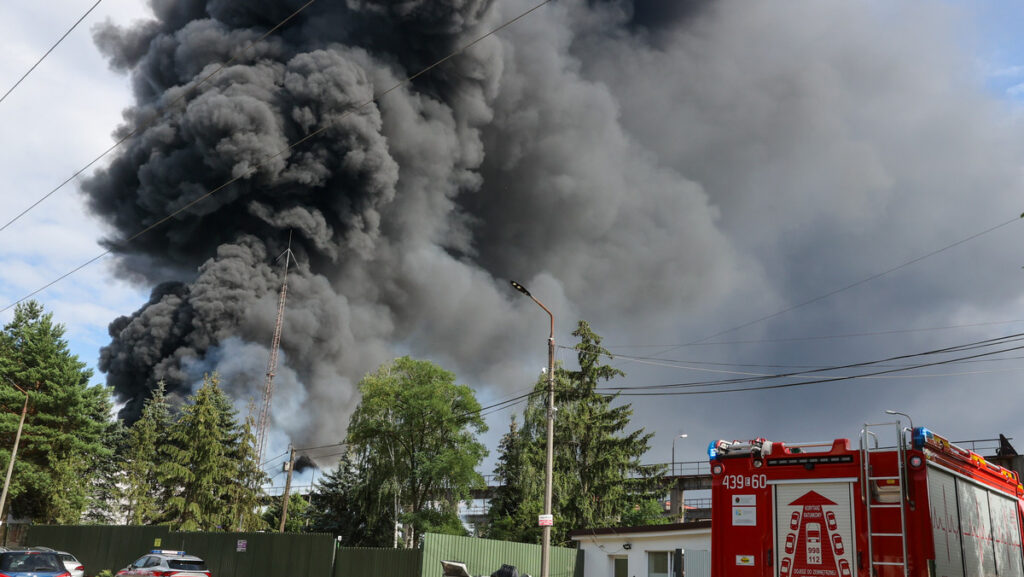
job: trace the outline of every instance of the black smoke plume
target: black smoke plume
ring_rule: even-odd
[[[154,20],[123,28],[109,22],[95,30],[95,39],[114,67],[131,75],[137,104],[125,112],[126,130],[159,114],[159,120],[128,142],[112,163],[82,184],[92,209],[115,230],[105,242],[116,251],[121,274],[156,287],[143,308],[110,324],[111,344],[103,348],[99,366],[125,406],[122,416],[132,420],[157,380],[165,380],[169,394],[182,396],[208,371],[216,370],[237,399],[260,398],[282,270],[275,262],[292,230],[298,265],[292,267],[273,412],[275,427],[300,442],[339,437],[356,397],[354,382],[381,363],[405,351],[429,356],[481,384],[523,384],[521,337],[537,313],[506,287],[510,277],[543,289],[550,303],[571,314],[571,302],[593,293],[596,307],[627,305],[635,313],[653,312],[652,300],[677,306],[718,283],[726,266],[715,256],[728,248],[713,228],[714,215],[699,186],[653,165],[621,132],[608,96],[564,75],[575,66],[546,22],[570,18],[566,10],[601,13],[612,3],[568,3],[519,24],[526,35],[518,39],[491,37],[367,107],[360,104],[530,6],[524,2],[495,3],[490,0],[321,1],[308,8],[279,32],[259,41],[264,32],[300,5],[298,0],[152,0]],[[244,177],[128,245],[120,240],[240,174]],[[287,146],[327,125],[327,131],[285,153]],[[196,89],[201,80],[233,57],[235,62]],[[163,108],[184,93],[189,95],[175,108]],[[648,294],[644,302],[628,296],[639,289]],[[697,271],[687,280],[678,278],[682,270]],[[530,44],[530,27],[541,30]]]

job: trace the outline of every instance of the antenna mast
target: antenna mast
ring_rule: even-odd
[[[285,262],[279,298],[279,303],[276,321],[266,374],[262,405],[257,426],[257,446],[258,462],[262,464],[267,442],[269,423],[269,416],[271,401],[273,393],[273,380],[277,369],[279,349],[283,324],[283,317],[287,294],[287,279],[290,262],[293,254],[290,248],[291,242],[291,231],[289,237],[288,247],[277,260],[284,256]]]

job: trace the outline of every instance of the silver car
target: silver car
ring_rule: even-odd
[[[202,559],[193,555],[189,555],[184,551],[160,550],[154,550],[140,558],[127,567],[117,572],[117,576],[189,577],[212,577],[210,572]]]

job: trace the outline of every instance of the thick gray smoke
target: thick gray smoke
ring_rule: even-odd
[[[231,58],[237,59],[123,148],[116,159],[82,185],[94,211],[110,224],[122,274],[157,288],[143,309],[113,323],[100,366],[132,415],[158,379],[180,396],[215,369],[239,401],[260,395],[276,311],[281,265],[275,262],[292,230],[298,266],[292,269],[274,409],[275,428],[297,441],[339,441],[355,402],[354,382],[382,362],[402,353],[435,359],[474,386],[528,387],[542,362],[544,314],[506,285],[510,277],[524,282],[559,314],[561,342],[575,318],[587,318],[614,342],[685,342],[833,289],[1001,219],[1008,191],[1019,183],[1019,140],[1001,125],[997,107],[969,86],[969,63],[948,35],[953,9],[913,3],[913,9],[808,1],[783,11],[770,1],[559,0],[367,107],[357,105],[536,3],[531,0],[320,0],[266,41],[257,38],[301,4],[296,0],[152,0],[155,20],[123,28],[107,23],[95,36],[113,66],[131,75],[138,104],[126,112],[126,129],[147,120]],[[956,315],[955,296],[972,289],[967,278],[947,279],[932,270],[909,285],[888,289],[855,306],[818,307],[800,322],[804,334],[861,329],[871,315],[899,309],[907,325],[936,318],[928,303],[941,302],[947,318]],[[128,246],[120,240],[236,176],[244,177]],[[1013,292],[989,282],[977,303],[1003,301]],[[766,346],[750,357],[787,358],[792,351]],[[284,148],[325,125],[328,130],[285,153]],[[993,192],[982,198],[963,195],[967,187]]]
[[[655,164],[618,128],[614,101],[605,92],[560,78],[574,64],[546,37],[536,46],[513,46],[493,36],[428,75],[365,107],[358,105],[528,6],[509,2],[500,12],[489,0],[316,3],[280,33],[256,43],[260,34],[300,3],[153,0],[156,20],[124,29],[108,23],[95,37],[113,65],[132,74],[138,105],[126,113],[129,125],[145,121],[233,56],[237,59],[127,145],[114,162],[83,185],[93,209],[119,231],[108,242],[119,251],[122,272],[158,286],[143,309],[110,325],[112,343],[102,351],[101,368],[132,416],[155,382],[163,378],[172,393],[185,394],[205,371],[218,370],[236,397],[259,397],[275,313],[282,266],[274,263],[292,230],[299,268],[292,270],[274,412],[277,428],[300,438],[337,438],[343,431],[359,376],[406,350],[435,358],[479,382],[523,385],[519,340],[540,318],[507,288],[508,277],[529,282],[565,313],[586,293],[596,297],[594,305],[652,312],[655,302],[678,306],[720,282],[730,260],[721,258],[728,245],[714,231],[715,214],[699,186]],[[125,248],[117,241],[239,174],[245,177]],[[323,125],[331,128],[295,149],[265,160]],[[539,27],[565,9],[554,8],[522,26]],[[629,298],[640,290],[649,293],[647,303]]]

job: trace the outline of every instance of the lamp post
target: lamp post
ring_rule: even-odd
[[[29,398],[29,392],[10,381],[15,388],[25,394],[25,400],[9,462],[3,487],[2,492],[0,492],[0,526],[4,522],[3,512],[13,471],[14,464],[18,447],[20,442],[20,438],[27,413]]]
[[[522,285],[515,281],[510,281],[512,286],[518,291],[529,297],[550,316],[550,332],[548,342],[548,390],[546,454],[544,512],[545,517],[550,520],[552,513],[553,445],[554,411],[554,356],[555,350],[554,327],[554,318],[552,312],[536,298]],[[540,577],[549,577],[550,542],[551,524],[544,524],[542,528],[541,571]]]
[[[885,413],[892,415],[901,415],[906,417],[910,423],[910,427],[913,432],[914,428],[912,418],[907,414],[902,412],[891,410],[886,410]]]
[[[675,462],[676,464],[675,453],[675,443],[677,439],[683,438],[687,438],[688,435],[684,433],[677,436],[673,438],[672,445],[672,475],[676,475]]]

